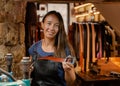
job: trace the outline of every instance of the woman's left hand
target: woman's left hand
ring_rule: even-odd
[[[65,72],[65,79],[67,83],[67,86],[72,86],[72,85],[74,82],[76,78],[74,67],[74,65],[69,62],[62,62],[62,65]]]
[[[66,70],[66,72],[71,70],[74,69],[74,65],[69,62],[63,62],[62,65],[65,72]]]

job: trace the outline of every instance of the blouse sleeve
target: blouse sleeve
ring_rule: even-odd
[[[36,53],[37,55],[37,47],[40,46],[41,41],[39,41],[35,43],[28,49],[29,55],[34,56]]]
[[[29,55],[33,56],[34,54],[35,48],[35,44],[34,44],[28,49]]]

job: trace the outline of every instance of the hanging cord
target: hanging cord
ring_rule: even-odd
[[[0,68],[0,72],[1,72],[9,77],[14,81],[16,81],[15,77],[14,77],[11,75],[6,71]]]

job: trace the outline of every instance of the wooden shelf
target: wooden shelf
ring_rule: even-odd
[[[77,6],[74,7],[74,12],[76,19],[77,22],[92,21],[101,21],[106,20],[104,18],[97,9],[94,5],[95,4],[89,3],[85,3],[87,4],[84,4]]]

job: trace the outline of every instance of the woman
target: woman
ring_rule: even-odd
[[[75,76],[74,68],[73,64],[72,64],[68,62],[56,62],[48,60],[36,60],[36,58],[39,58],[49,56],[64,58],[65,58],[69,55],[74,56],[74,52],[68,41],[68,39],[65,32],[64,24],[63,19],[60,13],[55,11],[49,11],[44,17],[42,21],[42,27],[44,31],[44,39],[43,39],[32,45],[29,49],[29,53],[32,58],[34,61],[34,68],[31,74],[32,82],[31,81],[31,86],[72,86],[72,85],[74,82],[76,77]]]

